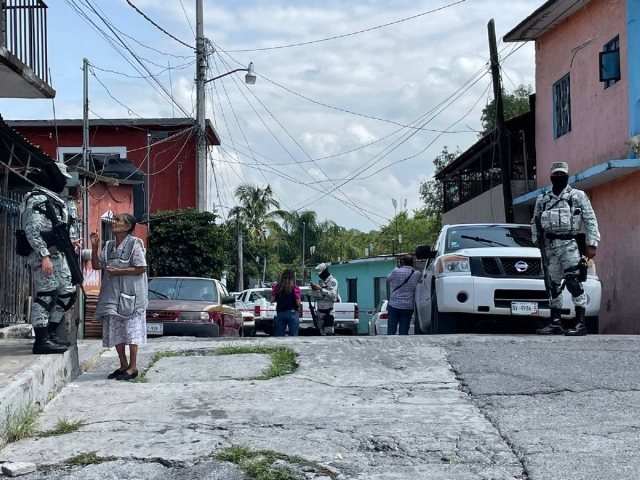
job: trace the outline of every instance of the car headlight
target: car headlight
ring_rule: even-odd
[[[209,319],[209,314],[206,312],[181,312],[178,318],[178,320],[183,321],[194,321],[192,320],[208,321]]]
[[[442,275],[452,274],[456,275],[463,274],[471,274],[469,257],[465,257],[456,255],[442,256],[438,261],[438,273]]]

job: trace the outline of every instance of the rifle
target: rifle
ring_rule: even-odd
[[[316,334],[319,334],[319,330],[318,323],[317,315],[314,307],[311,302],[311,297],[309,294],[308,299],[308,303],[310,311],[313,321],[314,327],[316,331]]]
[[[541,254],[541,263],[543,272],[545,288],[551,298],[555,298],[559,295],[556,287],[551,278],[549,270],[549,264],[547,255],[543,228],[542,228],[540,216],[535,216],[535,222],[538,233],[538,241]]]
[[[45,215],[52,224],[52,231],[48,234],[58,251],[64,255],[67,261],[71,275],[72,283],[75,286],[82,286],[84,280],[82,272],[79,266],[79,258],[71,242],[67,226],[58,219],[51,202],[48,198],[45,204]]]

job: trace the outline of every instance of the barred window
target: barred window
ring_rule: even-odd
[[[617,36],[605,45],[604,44],[603,52],[600,56],[600,61],[601,81],[603,81],[605,90],[621,80],[620,63],[620,47],[619,36]]]
[[[568,74],[553,85],[554,120],[554,138],[556,139],[570,132],[571,130],[571,113],[570,90],[570,74]]]

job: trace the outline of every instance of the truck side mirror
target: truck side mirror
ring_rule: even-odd
[[[426,260],[435,258],[436,254],[436,251],[432,250],[431,246],[426,245],[428,246],[418,246],[415,253],[418,260]]]

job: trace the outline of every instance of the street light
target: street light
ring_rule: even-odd
[[[254,71],[254,65],[252,61],[247,68],[239,68],[207,80],[204,82],[205,84],[216,80],[221,78],[238,72],[243,71],[248,72],[245,76],[245,83],[249,85],[255,85],[257,77]]]

